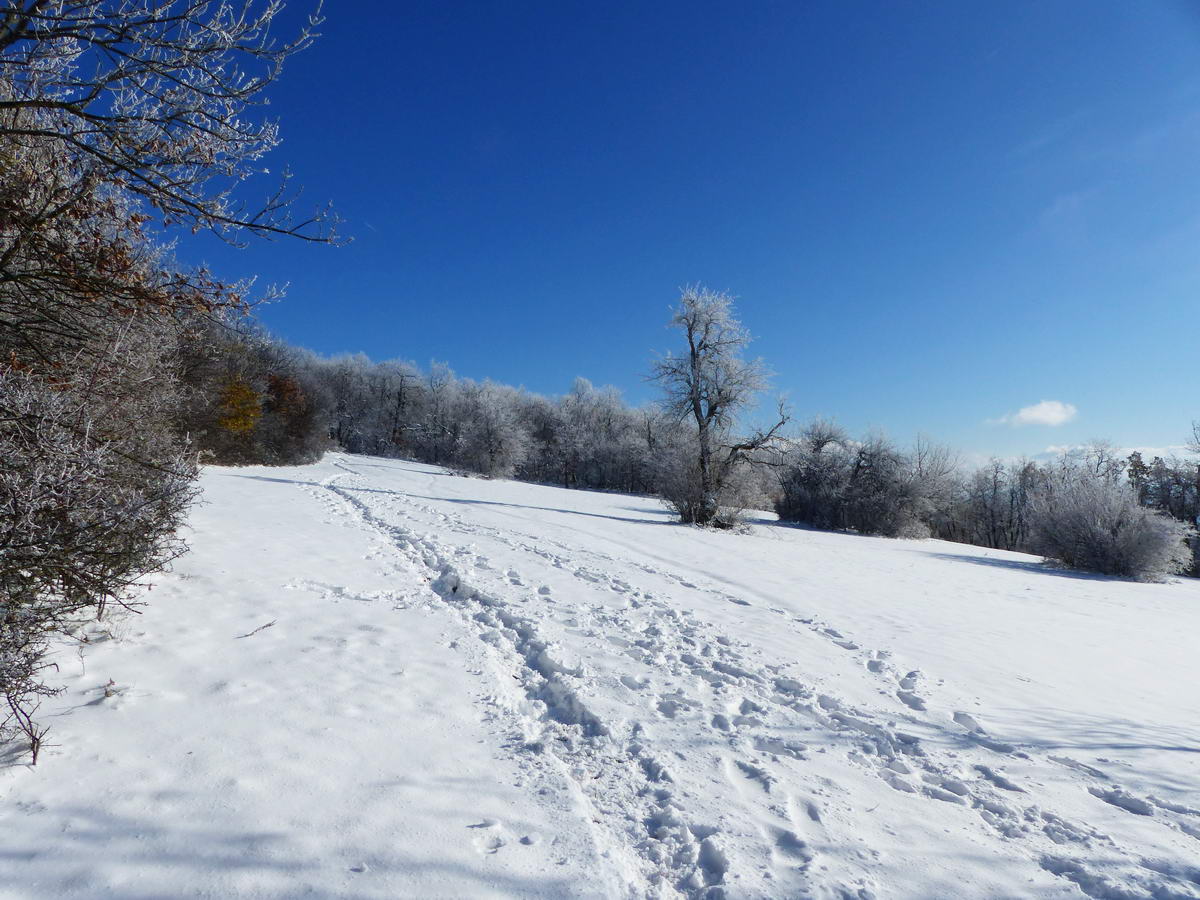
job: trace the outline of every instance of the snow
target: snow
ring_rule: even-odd
[[[1032,557],[959,545],[826,534],[757,520],[746,535],[679,527],[655,500],[464,477],[416,463],[333,454],[313,467],[206,469],[187,556],[151,591],[146,613],[95,629],[81,652],[65,647],[57,659],[66,692],[44,710],[54,745],[35,769],[13,758],[0,771],[0,896],[9,897],[892,897],[1200,898],[1200,583],[1138,584],[1048,569]]]

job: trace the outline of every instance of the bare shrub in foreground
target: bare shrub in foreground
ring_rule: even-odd
[[[32,718],[42,698],[55,692],[42,680],[49,636],[71,633],[86,617],[100,617],[109,604],[131,605],[144,576],[159,570],[185,547],[175,533],[194,494],[195,463],[171,431],[172,389],[161,357],[151,347],[131,348],[119,342],[113,353],[121,353],[121,364],[94,369],[71,381],[0,367],[0,551],[0,689],[5,707],[0,716],[0,727],[14,722],[28,740],[35,763],[45,732]]]

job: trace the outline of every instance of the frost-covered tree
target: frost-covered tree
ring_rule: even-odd
[[[529,447],[528,433],[522,428],[519,416],[521,400],[520,391],[489,381],[480,383],[464,382],[461,387],[457,415],[461,437],[456,446],[455,462],[470,470],[490,476],[508,477],[524,459]]]
[[[695,450],[680,460],[669,499],[684,521],[703,525],[721,524],[722,491],[730,485],[730,476],[736,466],[770,445],[787,420],[781,405],[779,419],[773,426],[740,440],[732,436],[738,414],[750,406],[767,386],[767,371],[760,360],[747,360],[742,356],[752,338],[734,314],[732,297],[697,286],[685,287],[669,324],[682,332],[687,346],[682,353],[669,353],[654,364],[652,377],[664,387],[664,408],[679,419],[689,421],[695,428]]]
[[[844,495],[844,520],[847,527],[864,534],[875,534],[893,537],[928,536],[921,523],[922,485],[915,475],[912,460],[881,434],[874,434],[854,447]]]
[[[1134,452],[1128,457],[1127,478],[1130,486],[1141,505],[1164,513],[1190,527],[1200,526],[1200,463],[1194,458],[1168,458],[1156,457],[1147,465],[1139,452]],[[1200,576],[1200,537],[1193,536],[1190,540],[1193,558],[1187,574]],[[1200,445],[1196,445],[1192,450],[1200,453]]]
[[[434,361],[425,377],[424,384],[426,404],[414,437],[422,460],[436,464],[443,464],[452,460],[461,438],[462,423],[459,415],[461,386],[452,369],[445,363]]]
[[[6,166],[0,189],[0,643],[0,685],[8,711],[0,720],[18,722],[36,758],[42,734],[32,720],[37,698],[50,689],[36,678],[47,636],[71,629],[85,613],[98,614],[106,604],[129,602],[133,585],[176,552],[171,537],[190,498],[195,462],[172,429],[179,397],[178,378],[170,356],[180,336],[177,315],[184,309],[215,309],[227,301],[217,288],[173,271],[145,232],[142,220],[123,195],[92,179],[57,144],[38,135],[16,136],[6,129],[16,118],[52,129],[54,113],[0,111],[0,155]]]
[[[328,445],[328,423],[333,405],[332,396],[316,375],[313,355],[288,346],[246,323],[222,324],[203,322],[193,323],[177,357],[186,392],[178,423],[205,460],[227,464],[297,464],[316,460]]]
[[[419,416],[424,397],[421,374],[414,364],[402,360],[389,360],[380,364],[380,378],[378,384],[378,400],[379,410],[376,420],[376,428],[379,434],[379,453],[383,455],[404,455],[412,452],[412,426]]]
[[[817,419],[804,427],[787,458],[781,479],[782,492],[775,508],[781,519],[800,522],[822,529],[844,529],[843,499],[849,480],[853,443],[841,427],[828,420]]]
[[[522,399],[519,417],[529,441],[528,450],[517,472],[517,477],[535,482],[560,484],[564,487],[572,487],[569,467],[565,464],[564,442],[564,423],[560,405],[551,399],[540,395],[527,394]]]
[[[596,388],[585,378],[577,378],[569,391],[558,403],[560,425],[558,446],[563,485],[601,489],[644,490],[648,453],[641,431],[639,414],[624,403],[618,390],[612,387]]]
[[[1044,480],[1044,470],[1030,461],[1009,461],[994,459],[972,472],[954,472],[938,494],[927,519],[935,536],[947,540],[1006,550],[1027,550],[1028,524],[1029,501]]]

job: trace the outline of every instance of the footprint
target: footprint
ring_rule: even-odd
[[[726,852],[715,840],[716,835],[712,835],[703,839],[700,844],[698,858],[698,863],[707,886],[718,885],[722,883],[729,868],[729,861]]]
[[[697,701],[690,699],[680,693],[665,695],[660,697],[657,703],[657,709],[665,718],[674,719],[680,711],[700,706]]]
[[[498,835],[493,835],[476,841],[476,847],[482,852],[489,855],[495,854],[507,843],[504,838]]]
[[[797,861],[805,867],[812,862],[814,855],[806,842],[797,836],[795,832],[787,829],[774,828],[774,846],[781,854]]]
[[[753,744],[755,750],[768,753],[774,756],[786,756],[800,760],[807,759],[805,752],[808,748],[806,744],[799,741],[765,737],[760,736],[754,739]]]
[[[1002,774],[985,765],[978,764],[973,767],[986,779],[1002,789],[1017,792],[1024,792],[1024,789],[1017,785]]]
[[[740,760],[734,760],[737,769],[747,778],[758,782],[766,793],[770,793],[775,780],[773,776],[763,768]]]
[[[1093,786],[1088,788],[1089,793],[1109,804],[1141,816],[1153,816],[1155,806],[1147,801],[1136,797],[1119,788],[1107,790]]]
[[[972,732],[984,733],[984,730],[976,719],[966,712],[956,711],[953,715],[953,720],[961,726]]]
[[[1083,772],[1094,777],[1109,780],[1107,775],[1100,770],[1068,757],[1062,756],[1049,756],[1048,758],[1052,761],[1073,769]]]
[[[478,823],[468,825],[467,828],[477,832],[473,839],[473,844],[479,852],[488,855],[492,855],[496,853],[507,844],[507,840],[502,831],[501,823],[497,819],[485,818]]]

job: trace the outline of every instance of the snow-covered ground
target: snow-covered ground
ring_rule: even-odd
[[[751,897],[878,898],[989,897],[1200,898],[1200,583],[1135,584],[1044,569],[1032,557],[952,544],[860,538],[758,523],[745,535],[678,527],[654,500],[452,476],[431,466],[333,454],[314,467],[207,469],[188,554],[150,593],[150,607],[57,659],[66,692],[47,708],[53,746],[34,769],[10,758],[0,770],[0,897]]]

